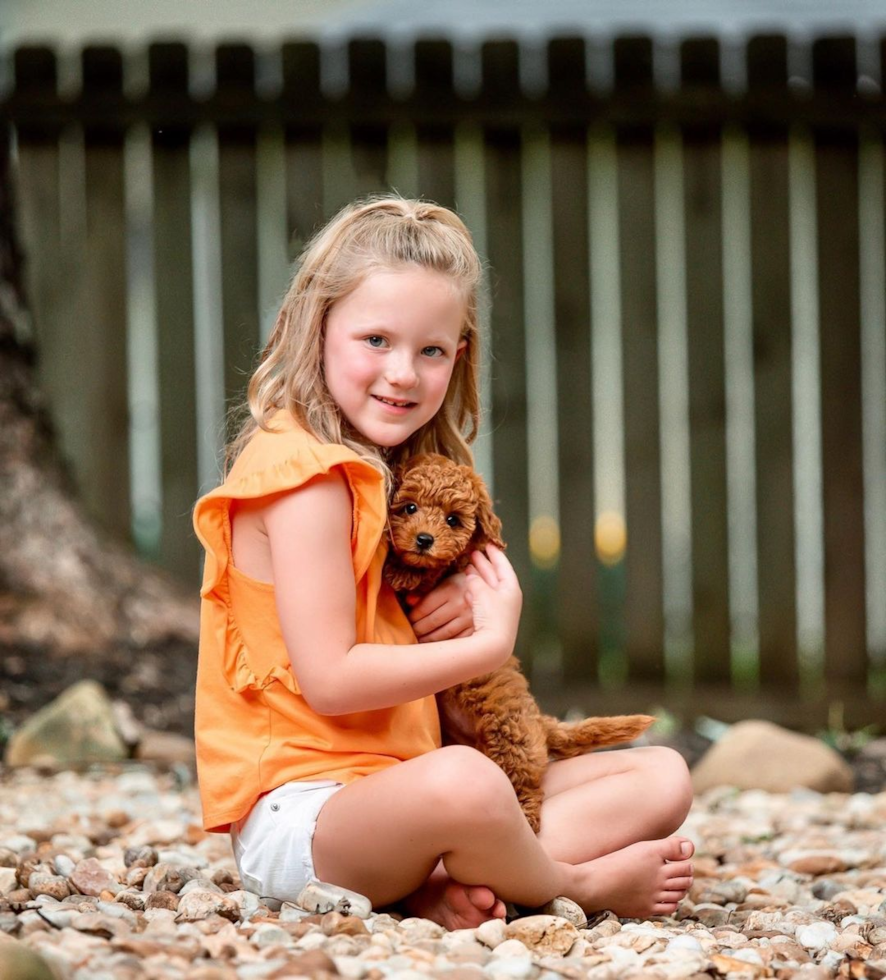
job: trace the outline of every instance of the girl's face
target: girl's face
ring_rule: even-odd
[[[460,339],[466,307],[450,279],[438,272],[419,267],[372,271],[357,288],[333,305],[328,311],[323,354],[324,373],[328,390],[352,427],[377,446],[388,448],[398,446],[434,417],[444,400],[456,361],[467,342]]]

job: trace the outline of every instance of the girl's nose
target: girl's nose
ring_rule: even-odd
[[[391,357],[386,369],[386,379],[390,384],[406,388],[414,386],[417,381],[417,376],[413,362],[411,357],[405,355],[401,357]]]

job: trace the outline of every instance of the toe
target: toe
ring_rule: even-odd
[[[666,882],[666,887],[668,891],[680,891],[684,893],[688,891],[692,884],[693,879],[690,875],[685,877],[676,877],[668,878]]]
[[[497,902],[496,896],[488,887],[482,886],[469,886],[465,890],[468,899],[475,908],[485,912],[492,910]]]
[[[686,877],[690,878],[694,875],[691,862],[668,862],[664,868],[664,873],[668,881],[674,878],[682,878]]]
[[[660,852],[662,857],[669,862],[677,862],[691,857],[694,852],[694,846],[691,841],[686,838],[674,836],[660,841]]]
[[[653,906],[652,914],[657,915],[672,915],[676,910],[677,906],[677,902],[660,902]]]

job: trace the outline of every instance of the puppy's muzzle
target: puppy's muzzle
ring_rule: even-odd
[[[433,546],[435,538],[431,534],[424,532],[420,532],[416,537],[416,544],[421,552],[426,552]]]

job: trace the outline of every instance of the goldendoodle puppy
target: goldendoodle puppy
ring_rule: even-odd
[[[515,656],[501,668],[438,693],[437,697],[444,743],[474,746],[494,761],[507,773],[533,831],[539,831],[542,798],[541,780],[549,760],[568,758],[600,747],[630,741],[643,732],[655,719],[646,715],[603,717],[568,723],[541,713]],[[389,512],[390,546],[384,577],[408,604],[432,589],[443,577],[467,566],[473,550],[482,550],[490,543],[503,548],[500,520],[495,516],[486,486],[470,466],[456,464],[440,454],[421,454],[399,466]]]

